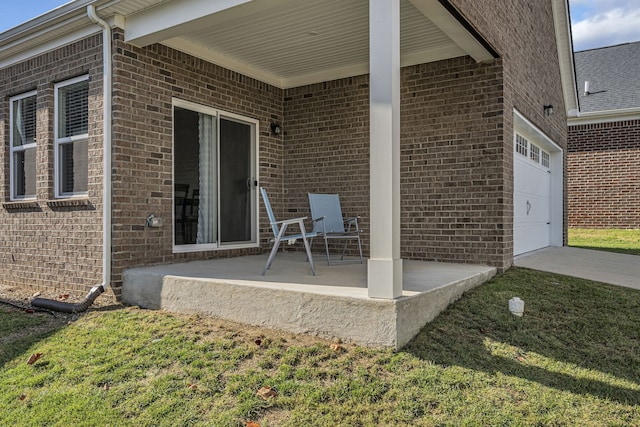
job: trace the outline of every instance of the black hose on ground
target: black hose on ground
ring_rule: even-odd
[[[97,297],[104,292],[104,287],[100,285],[92,288],[83,301],[74,304],[70,303],[47,299],[40,298],[36,298],[31,301],[31,305],[35,307],[39,307],[55,311],[67,313],[78,313],[87,310],[89,306],[91,306]]]

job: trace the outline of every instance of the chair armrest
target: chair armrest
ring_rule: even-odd
[[[312,219],[312,223],[313,222],[323,221],[326,217],[327,216],[323,216],[318,218]]]
[[[276,221],[273,223],[271,224],[288,224],[299,223],[308,218],[306,217],[297,217],[299,218],[294,218],[286,220]]]
[[[355,232],[359,233],[360,231],[358,223],[358,218],[359,220],[360,216],[355,216],[357,217],[345,218],[343,219],[343,223],[348,225],[347,230],[347,232],[351,232],[351,227],[354,226],[355,228]]]

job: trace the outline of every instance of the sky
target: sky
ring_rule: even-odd
[[[570,4],[572,24],[572,31],[575,51],[590,49],[635,41],[640,41],[640,0],[569,0]],[[3,0],[2,10],[0,14],[0,33],[29,20],[56,7],[68,2],[68,0]],[[530,1],[541,1],[539,0],[526,0]]]

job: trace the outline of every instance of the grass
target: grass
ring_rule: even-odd
[[[568,242],[569,246],[579,247],[588,249],[605,250],[609,251],[636,255],[640,255],[640,229],[592,229],[570,228],[568,232]]]
[[[127,308],[91,311],[69,324],[43,314],[29,314],[0,305],[0,416],[3,425],[22,426],[129,426],[244,426],[250,420],[262,426],[313,426],[558,425],[640,425],[640,292],[584,280],[515,268],[465,295],[425,328],[401,351],[370,349],[342,343],[338,349],[328,341],[239,325],[214,319]],[[525,316],[519,319],[507,312],[508,300],[517,295],[525,301]],[[273,387],[278,396],[264,400],[255,394],[263,386]],[[25,363],[31,353],[43,353],[33,366]]]

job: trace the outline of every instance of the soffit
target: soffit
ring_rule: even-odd
[[[317,1],[301,0],[293,3],[284,4],[269,10],[249,14],[223,22],[218,21],[210,28],[184,34],[178,38],[214,54],[220,55],[285,80],[325,71],[363,67],[361,71],[368,72],[369,41],[368,0]],[[401,1],[401,55],[403,64],[425,62],[437,55],[438,59],[466,55],[463,51],[437,27],[407,1]]]
[[[101,30],[88,19],[86,9],[89,4],[95,6],[98,15],[114,26],[125,29],[125,40],[141,46],[153,43],[162,43],[230,69],[283,88],[368,73],[369,37],[368,0],[75,0],[27,22],[0,35],[0,68]],[[451,37],[459,41],[459,33],[465,33],[464,27],[454,22],[455,29],[451,31],[451,22],[442,23],[442,12],[447,13],[438,0],[400,0],[401,14],[401,64],[405,66],[467,55],[471,52],[462,48],[463,44],[454,42]],[[175,24],[175,15],[187,15],[182,25]],[[130,34],[143,34],[139,39],[130,39]],[[471,55],[479,61],[478,54]],[[221,10],[211,13],[217,7]]]

